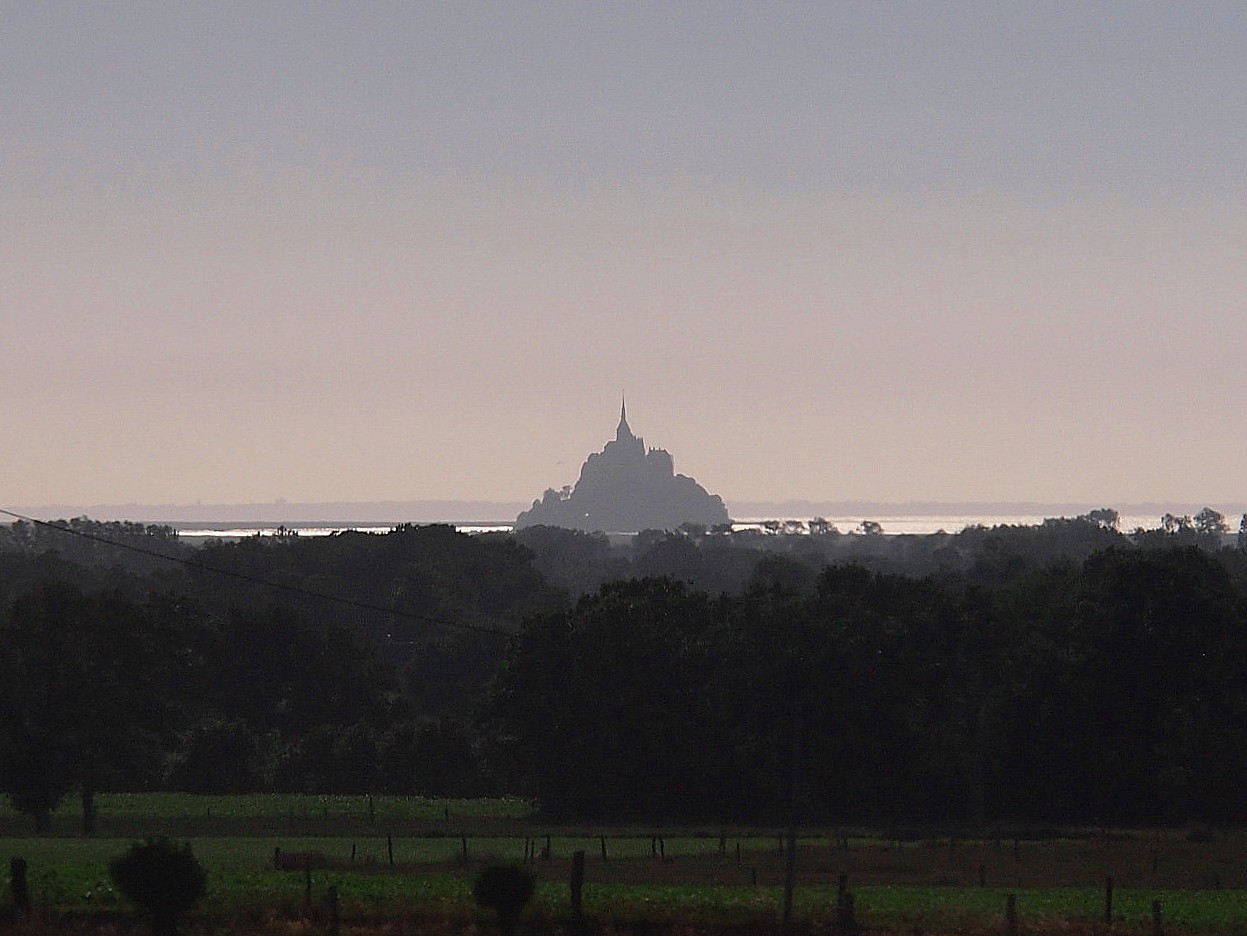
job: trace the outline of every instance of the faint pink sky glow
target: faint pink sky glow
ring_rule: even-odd
[[[612,436],[622,387],[634,429],[730,504],[735,499],[1240,503],[1247,446],[1239,402],[1247,397],[1247,181],[1246,14],[1239,4],[740,3],[304,3],[148,2],[33,5],[11,12],[0,38],[0,433],[0,502],[7,504],[477,499],[526,501],[574,480],[582,459]]]

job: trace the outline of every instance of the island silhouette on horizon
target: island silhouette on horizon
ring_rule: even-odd
[[[546,490],[542,498],[534,501],[531,508],[520,513],[515,522],[515,529],[539,525],[555,526],[591,532],[637,532],[647,529],[674,529],[686,523],[710,526],[731,522],[721,497],[709,493],[691,477],[675,473],[673,458],[665,449],[646,448],[643,438],[634,435],[628,424],[623,400],[615,439],[607,442],[602,451],[588,455],[575,486]]]

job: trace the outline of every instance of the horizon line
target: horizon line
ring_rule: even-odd
[[[410,500],[290,501],[282,499],[234,503],[142,504],[135,502],[91,505],[56,503],[14,509],[35,519],[63,519],[82,516],[97,520],[196,522],[369,522],[376,523],[427,522],[506,522],[503,518],[529,507],[529,501],[443,498]],[[1124,515],[1193,513],[1212,503],[1191,501],[1140,501],[1115,504],[1102,501],[973,500],[816,500],[805,498],[741,500],[726,503],[733,518],[766,516],[781,517],[838,515],[885,516],[916,515],[928,516],[961,515],[1076,516],[1095,509],[1113,509]],[[1223,503],[1228,516],[1247,512],[1247,503]]]

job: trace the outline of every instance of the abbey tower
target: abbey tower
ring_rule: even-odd
[[[602,451],[588,456],[574,488],[550,489],[516,520],[516,529],[541,524],[590,531],[615,532],[637,532],[644,529],[673,529],[687,522],[709,526],[729,522],[728,513],[720,497],[710,494],[692,478],[675,474],[673,457],[663,449],[646,449],[643,438],[634,435],[627,421],[625,400],[622,404],[615,439],[607,442]]]

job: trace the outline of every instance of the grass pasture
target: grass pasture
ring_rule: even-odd
[[[390,796],[269,794],[221,795],[163,793],[104,793],[96,797],[99,834],[132,837],[160,833],[190,837],[209,835],[344,835],[381,828],[397,835],[462,829],[481,830],[494,826],[506,828],[532,816],[533,808],[530,802],[517,798],[459,799]],[[53,835],[74,836],[79,834],[81,821],[73,798],[66,799],[53,816]],[[29,832],[30,819],[13,811],[5,799],[0,799],[0,837],[21,836]]]
[[[331,885],[338,890],[345,931],[364,936],[394,932],[474,932],[486,925],[470,899],[470,879],[485,862],[525,860],[540,880],[532,918],[545,921],[535,931],[551,931],[570,914],[567,883],[573,851],[586,852],[585,913],[597,926],[619,932],[773,931],[782,901],[783,860],[776,831],[547,828],[519,801],[430,801],[376,797],[370,807],[364,797],[191,797],[173,793],[100,797],[103,835],[93,839],[75,838],[72,812],[63,809],[52,836],[32,839],[14,815],[1,812],[0,861],[18,854],[29,861],[31,892],[41,917],[34,932],[123,932],[130,913],[111,889],[106,866],[134,838],[162,832],[190,840],[209,874],[210,893],[189,932],[254,934],[324,932],[324,897]],[[1161,899],[1167,936],[1189,933],[1247,936],[1247,834],[1190,834],[1185,830],[1071,834],[1042,839],[892,836],[804,832],[798,846],[796,911],[799,921],[813,932],[833,929],[838,877],[844,875],[855,900],[859,922],[867,932],[1002,934],[1006,895],[1016,894],[1023,934],[1103,936],[1109,932],[1151,934],[1151,901]],[[273,849],[321,853],[328,864],[309,874],[273,869]],[[1114,877],[1113,927],[1104,924],[1104,882]],[[540,857],[549,836],[550,858]]]

